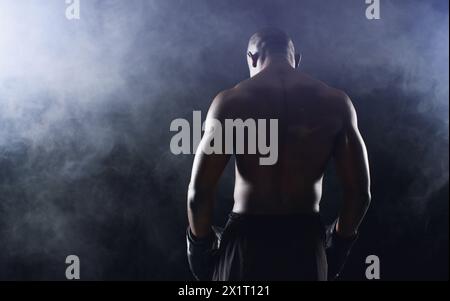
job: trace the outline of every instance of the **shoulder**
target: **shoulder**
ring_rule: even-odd
[[[208,114],[208,118],[224,119],[232,115],[238,102],[243,99],[243,94],[237,86],[230,89],[224,90],[217,94],[214,98],[210,106]]]
[[[336,104],[337,105],[344,108],[348,106],[352,103],[347,93],[341,90],[331,87],[328,86],[326,90],[324,92],[325,97]]]
[[[326,84],[321,82],[320,87],[320,91],[319,93],[320,97],[328,102],[328,104],[338,111],[344,113],[350,110],[354,110],[353,104],[350,98],[347,93],[339,89],[329,86]]]
[[[302,89],[307,90],[311,95],[333,107],[343,107],[349,100],[348,95],[343,91],[335,88],[329,85],[322,81],[302,72],[298,72],[298,81],[299,85]]]
[[[345,124],[349,125],[352,124],[356,121],[357,117],[356,111],[352,101],[346,92],[335,88],[330,87],[328,91],[326,96],[334,110],[339,114],[342,121],[345,126]]]
[[[333,112],[333,113],[338,115],[340,120],[345,124],[349,124],[356,120],[356,111],[351,99],[345,91],[332,87],[321,81],[313,79],[313,88],[316,92],[314,93],[318,98],[322,104]]]
[[[241,106],[244,103],[251,98],[251,93],[248,88],[246,83],[242,82],[229,89],[222,91],[215,96],[210,106],[208,116],[218,118],[229,116],[227,117],[232,116]]]

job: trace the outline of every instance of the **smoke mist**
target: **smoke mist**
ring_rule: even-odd
[[[190,119],[194,110],[206,111],[211,100],[219,91],[230,87],[248,76],[245,57],[247,38],[261,27],[278,26],[291,34],[299,51],[303,54],[302,70],[348,93],[355,103],[362,132],[368,145],[372,168],[374,204],[363,227],[367,235],[362,237],[347,278],[363,278],[363,258],[371,253],[380,254],[390,268],[385,268],[387,278],[448,278],[448,270],[430,270],[429,266],[448,258],[448,53],[448,1],[381,1],[381,21],[365,19],[366,1],[275,1],[147,0],[107,1],[81,0],[81,19],[69,21],[65,18],[66,1],[0,0],[0,279],[64,279],[65,257],[72,253],[81,257],[81,279],[190,279],[185,258],[184,231],[186,226],[185,195],[190,173],[192,156],[175,156],[170,153],[170,122],[177,117]],[[218,199],[218,221],[222,223],[232,201],[232,168],[228,168]],[[331,169],[326,181],[323,204],[324,216],[334,215],[339,190]],[[411,262],[418,263],[410,270],[405,267]]]

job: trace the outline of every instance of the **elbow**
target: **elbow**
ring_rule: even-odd
[[[372,196],[370,190],[360,191],[362,190],[349,190],[351,191],[346,191],[344,194],[344,199],[354,204],[359,204],[359,207],[364,208],[368,208],[370,205],[372,200]]]
[[[372,196],[369,188],[368,190],[360,191],[357,195],[357,200],[360,204],[361,207],[366,209],[370,206],[372,198]]]
[[[190,186],[189,186],[188,190],[187,201],[187,205],[189,210],[191,211],[195,211],[195,208],[198,207],[198,194],[197,194],[195,189]]]
[[[188,208],[191,212],[195,212],[207,202],[211,195],[211,193],[209,190],[200,188],[198,187],[194,187],[191,185],[189,185],[187,199],[187,204]]]
[[[370,191],[368,191],[364,193],[363,194],[361,198],[361,201],[364,207],[368,208],[370,205],[372,200],[372,196]]]

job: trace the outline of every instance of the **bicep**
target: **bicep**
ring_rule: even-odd
[[[343,127],[337,138],[334,151],[334,159],[337,173],[346,191],[358,193],[369,193],[370,185],[370,180],[368,158],[366,146],[358,128],[356,112],[349,99],[346,105],[346,113],[344,119]]]
[[[205,124],[205,132],[197,149],[194,160],[191,177],[190,188],[199,191],[213,191],[231,156],[226,154],[225,154],[223,146],[220,152],[216,147],[213,152],[208,148],[213,144],[219,143],[224,144],[223,121],[225,110],[223,103],[223,97],[220,93],[214,100],[208,112],[208,115]]]
[[[206,154],[203,150],[203,148],[208,141],[208,137],[204,136],[199,146],[195,155],[192,171],[190,184],[190,188],[199,191],[213,191],[215,188],[230,158],[230,155],[222,154]]]

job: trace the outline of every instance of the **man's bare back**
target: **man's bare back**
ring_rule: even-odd
[[[225,92],[221,101],[226,102],[222,107],[227,118],[232,119],[279,119],[278,162],[274,165],[265,166],[259,164],[259,155],[236,155],[236,175],[233,212],[240,213],[267,214],[287,214],[303,212],[318,212],[322,189],[322,181],[325,168],[332,155],[337,136],[342,128],[345,102],[345,94],[291,68],[273,68],[269,67],[254,77]]]

